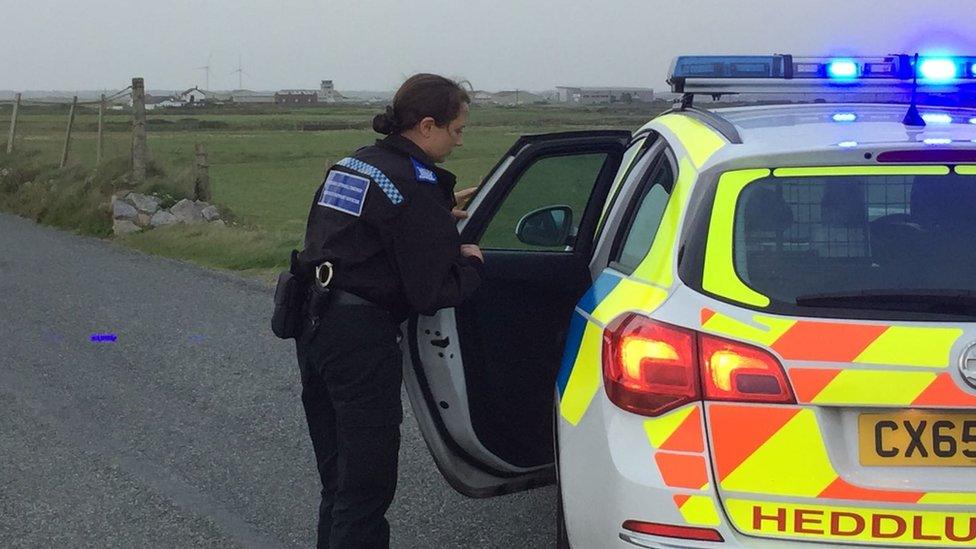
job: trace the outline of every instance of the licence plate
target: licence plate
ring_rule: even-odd
[[[976,467],[976,412],[955,413],[906,411],[891,413],[864,413],[859,416],[859,448],[860,464],[867,466],[920,466],[943,467]]]

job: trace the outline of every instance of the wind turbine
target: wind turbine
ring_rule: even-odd
[[[238,74],[238,89],[243,89],[242,80],[242,75],[246,75],[251,76],[250,74],[243,70],[241,61],[241,57],[239,54],[239,62],[238,69],[229,74]]]
[[[210,80],[211,64],[211,60],[212,54],[208,55],[207,64],[206,66],[200,67],[195,68],[195,70],[205,70],[205,89],[209,91],[210,89]]]

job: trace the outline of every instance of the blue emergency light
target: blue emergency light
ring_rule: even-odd
[[[857,63],[851,60],[845,60],[837,60],[829,62],[826,69],[828,76],[833,78],[846,79],[857,78],[859,75],[859,69]]]
[[[720,95],[731,93],[782,93],[786,87],[792,91],[849,93],[854,92],[876,93],[906,91],[931,92],[951,93],[964,90],[976,91],[976,56],[912,56],[901,54],[872,57],[804,57],[777,54],[758,56],[680,56],[674,61],[669,80],[674,92],[683,93]]]

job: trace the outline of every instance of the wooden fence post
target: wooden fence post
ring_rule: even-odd
[[[99,106],[96,151],[96,166],[101,164],[103,155],[103,123],[104,113],[106,106],[105,94],[101,94]]]
[[[16,127],[20,103],[21,103],[21,93],[16,93],[11,119],[6,150],[9,155],[14,149],[14,144],[16,131]]]
[[[145,91],[143,78],[132,78],[133,133],[132,156],[133,178],[136,183],[145,182],[148,159],[147,130],[145,104]]]
[[[74,96],[72,104],[70,108],[64,146],[59,167],[64,168],[67,163],[69,153],[72,130],[78,100],[78,96]]]
[[[196,200],[210,201],[212,197],[210,185],[209,172],[209,166],[206,148],[202,142],[195,145],[194,186],[194,194]]]

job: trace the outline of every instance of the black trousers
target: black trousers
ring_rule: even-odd
[[[317,329],[299,339],[296,345],[302,380],[302,400],[322,486],[318,523],[318,548],[389,548],[390,529],[385,514],[395,494],[402,413],[400,393],[402,380],[401,353],[397,342],[398,326],[387,311],[373,306],[343,305],[331,307],[325,312]]]

